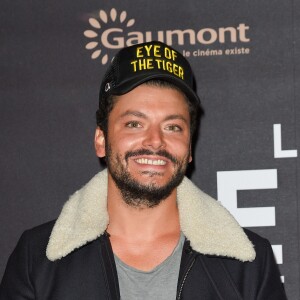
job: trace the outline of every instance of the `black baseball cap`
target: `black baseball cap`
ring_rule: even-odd
[[[128,93],[136,87],[150,80],[155,79],[167,81],[179,87],[193,105],[200,106],[200,100],[194,88],[194,76],[190,64],[181,53],[169,46],[158,41],[149,42],[138,44],[121,49],[114,57],[104,77],[100,87],[99,102],[104,97],[111,95],[122,95]]]

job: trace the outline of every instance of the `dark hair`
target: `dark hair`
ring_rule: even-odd
[[[186,101],[188,105],[191,123],[190,128],[191,138],[195,131],[198,126],[200,109],[200,105],[191,102],[188,98],[182,91],[179,87],[167,81],[155,79],[144,82],[146,85],[158,87],[169,88],[174,89],[182,93],[185,97]],[[107,97],[102,97],[99,102],[99,108],[96,113],[97,124],[104,134],[104,136],[107,136],[108,123],[108,119],[109,115],[113,108],[116,102],[116,96],[112,95],[108,95]]]

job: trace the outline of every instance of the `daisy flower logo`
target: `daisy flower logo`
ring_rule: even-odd
[[[88,38],[89,40],[85,47],[86,49],[91,51],[91,58],[95,60],[96,59],[101,59],[101,63],[104,65],[108,62],[109,58],[108,54],[102,46],[105,46],[105,48],[116,49],[122,48],[124,46],[117,43],[112,43],[108,41],[110,35],[113,35],[113,33],[120,32],[122,33],[124,29],[128,28],[134,25],[135,21],[134,19],[127,19],[127,11],[122,11],[119,15],[115,8],[112,8],[108,15],[104,10],[100,10],[96,16],[89,18],[89,23],[92,28],[88,30],[84,31],[84,36]],[[117,40],[117,38],[114,39]]]

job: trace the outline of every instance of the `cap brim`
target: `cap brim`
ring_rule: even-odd
[[[121,95],[125,94],[129,92],[138,86],[150,80],[163,80],[171,83],[178,87],[187,97],[191,102],[195,104],[200,105],[200,100],[198,96],[195,91],[188,86],[184,81],[178,78],[178,79],[172,75],[164,74],[145,74],[143,75],[139,75],[138,78],[132,78],[124,82],[120,85],[118,87],[114,87],[112,93],[114,95]]]

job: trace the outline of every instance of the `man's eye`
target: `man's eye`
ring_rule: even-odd
[[[168,125],[167,128],[167,130],[177,132],[182,131],[182,128],[180,126],[176,125]]]
[[[136,121],[131,121],[126,123],[126,127],[133,128],[137,128],[141,127],[140,123]]]

